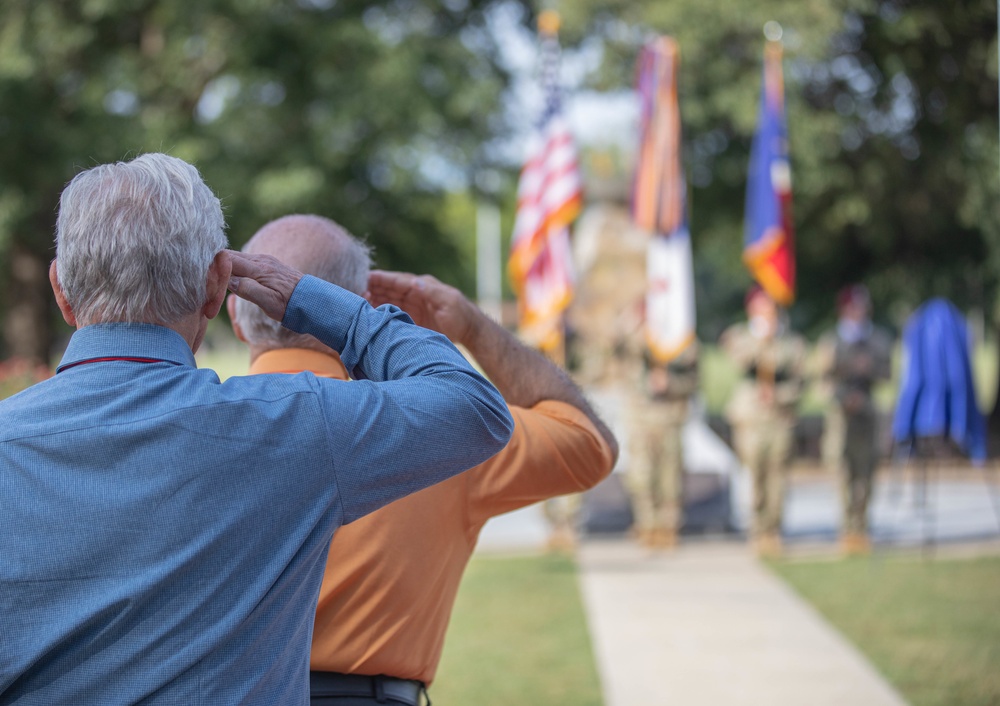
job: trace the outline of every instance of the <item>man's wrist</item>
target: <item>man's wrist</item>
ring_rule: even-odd
[[[463,334],[457,342],[475,355],[489,337],[490,327],[496,325],[477,306],[468,300],[463,298],[462,306],[466,307],[466,326]]]
[[[347,344],[347,336],[356,320],[359,310],[367,307],[367,303],[360,297],[339,287],[312,276],[306,275],[299,280],[288,301],[282,323],[284,327],[296,332],[310,334],[340,353]]]

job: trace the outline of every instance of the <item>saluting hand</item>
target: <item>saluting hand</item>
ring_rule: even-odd
[[[228,287],[234,294],[259,306],[267,316],[279,322],[283,320],[288,301],[303,274],[269,255],[244,253],[236,251],[228,251],[232,266],[232,274]]]
[[[473,334],[477,317],[482,316],[477,307],[473,304],[457,289],[443,283],[429,275],[416,275],[407,273],[376,270],[369,275],[369,294],[372,305],[377,306],[387,303],[395,305],[409,314],[416,324],[443,334],[456,343],[467,343]]]

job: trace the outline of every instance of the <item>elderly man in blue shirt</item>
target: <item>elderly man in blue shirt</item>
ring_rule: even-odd
[[[57,224],[57,256],[49,272],[59,309],[75,331],[56,376],[0,403],[0,702],[22,704],[308,704],[309,645],[316,602],[330,538],[339,526],[484,461],[504,446],[513,426],[503,400],[442,335],[417,327],[398,308],[373,307],[354,294],[286,267],[274,259],[227,251],[221,205],[191,165],[166,155],[148,154],[129,162],[99,166],[78,174],[62,193]],[[290,329],[315,336],[339,352],[356,383],[347,385],[306,374],[220,379],[212,371],[196,369],[193,355],[229,289]]]

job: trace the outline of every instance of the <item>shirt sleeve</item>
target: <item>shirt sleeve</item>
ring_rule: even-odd
[[[312,383],[320,400],[346,523],[406,495],[446,479],[484,461],[506,446],[514,424],[501,396],[491,384],[478,374],[446,337],[415,325],[403,311],[389,305],[373,309],[363,298],[308,275],[299,282],[288,304],[282,325],[298,332],[311,334],[340,353],[342,361],[357,382],[348,384],[314,377]]]
[[[472,527],[481,526],[491,517],[560,495],[583,491],[594,486],[612,471],[613,459],[610,447],[584,413],[569,404],[555,401],[544,401],[529,409],[511,407],[515,424],[513,436],[505,449],[466,475],[465,479],[469,487],[469,520]]]

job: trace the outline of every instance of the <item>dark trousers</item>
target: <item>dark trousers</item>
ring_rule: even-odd
[[[425,703],[430,706],[430,700],[423,685],[419,682],[402,680],[384,676],[343,675],[326,672],[310,672],[310,703],[314,706],[370,706],[377,703],[386,706],[419,706]]]
[[[384,701],[380,702],[373,697],[361,697],[347,696],[343,697],[337,696],[319,696],[311,695],[310,700],[311,706],[369,706],[381,704],[384,706],[407,706],[403,702],[388,698]]]

